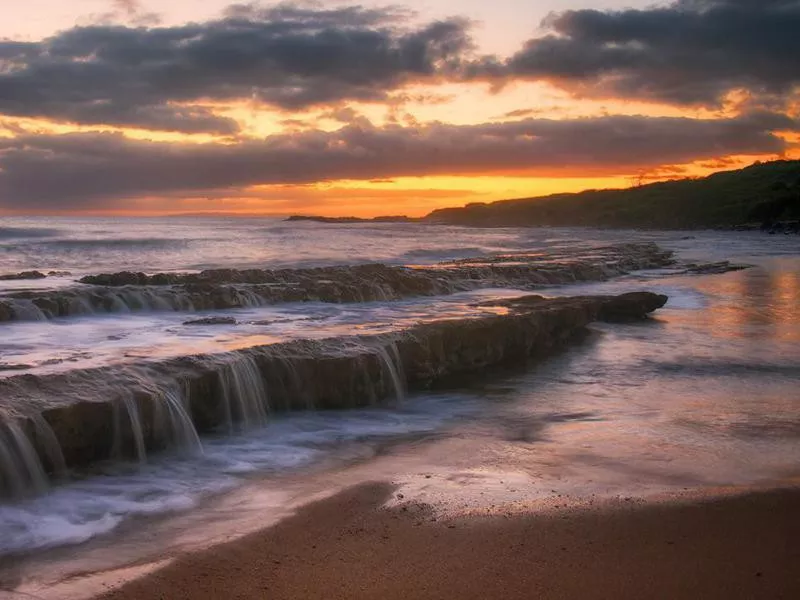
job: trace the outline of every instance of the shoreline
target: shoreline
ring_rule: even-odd
[[[367,482],[305,506],[274,525],[235,540],[175,558],[167,565],[99,596],[95,600],[236,598],[604,598],[791,598],[800,596],[800,573],[795,568],[800,562],[800,519],[795,518],[800,504],[800,487],[749,490],[719,496],[701,492],[658,499],[618,498],[613,500],[588,498],[575,504],[554,496],[552,510],[527,510],[498,505],[481,514],[442,517],[428,505],[401,498],[393,484]]]
[[[791,261],[783,266],[721,278],[691,279],[677,294],[681,304],[647,326],[601,326],[591,345],[570,359],[570,354],[506,381],[502,379],[475,390],[490,411],[479,419],[460,422],[456,433],[439,436],[421,452],[411,444],[398,459],[387,460],[380,446],[360,479],[325,474],[322,480],[337,480],[347,485],[365,481],[410,480],[393,492],[394,513],[405,525],[385,539],[372,531],[357,553],[362,558],[383,542],[394,544],[396,555],[419,554],[432,557],[440,569],[462,568],[471,545],[486,547],[498,572],[488,578],[515,578],[506,563],[503,539],[515,534],[497,526],[471,542],[453,538],[445,547],[427,545],[409,533],[454,519],[440,516],[437,489],[463,506],[467,487],[479,504],[470,516],[457,517],[454,530],[486,524],[482,509],[494,502],[501,507],[492,519],[511,521],[516,528],[529,528],[528,519],[572,520],[580,505],[561,513],[563,501],[552,488],[565,491],[587,498],[595,491],[610,487],[622,496],[621,484],[632,483],[634,502],[619,500],[617,513],[642,503],[676,504],[669,498],[637,493],[649,482],[683,486],[764,483],[780,480],[798,465],[790,382],[796,378],[793,341],[797,327],[790,304],[797,288]],[[765,551],[750,548],[749,562],[767,555],[774,565],[786,560],[793,539],[781,533],[799,504],[795,494],[788,517],[775,522],[761,500],[751,500],[746,509],[727,509],[729,525],[701,535],[720,535],[734,548],[766,531],[772,540]],[[90,562],[73,561],[77,568],[63,578],[52,577],[46,564],[26,565],[33,586],[40,576],[75,586],[90,579],[133,579],[123,570],[93,569]],[[96,538],[96,555],[106,554],[115,564],[154,569],[162,565],[121,561],[112,538]],[[378,523],[385,516],[369,498],[355,497],[361,523]],[[176,548],[162,552],[171,562],[189,560],[197,577],[197,549]],[[268,565],[244,555],[245,574],[261,572],[249,585],[273,576]],[[337,555],[307,567],[311,576],[342,563],[349,571],[353,564]],[[740,493],[735,488],[707,488],[701,503],[729,504],[729,499],[707,500],[720,494]],[[346,512],[340,505],[339,515],[329,507],[326,527],[344,531]],[[584,559],[567,557],[577,572],[587,570],[597,552],[583,547]],[[418,502],[431,502],[435,522],[409,522],[407,512],[428,516]],[[172,528],[190,535],[206,535],[197,519]],[[771,587],[765,597],[775,597],[794,584],[781,568],[778,592]],[[252,530],[263,529],[253,536],[272,536],[262,513],[256,513]],[[594,541],[619,556],[618,535],[612,531],[611,538]],[[280,563],[306,564],[308,552],[298,545],[296,553]],[[594,497],[586,511],[614,512],[613,506]],[[540,547],[538,556],[557,556],[567,545]],[[55,588],[40,586],[41,598],[65,599]],[[708,545],[708,539],[692,540],[690,556]],[[764,340],[764,352],[752,357],[753,339]],[[336,551],[348,545],[338,538],[323,544]],[[641,571],[636,552],[627,549],[633,570]],[[692,493],[678,493],[677,504],[693,503]],[[393,562],[372,563],[375,572],[395,567]],[[224,572],[216,584],[237,591],[236,583],[226,585]],[[719,338],[722,352],[704,353]],[[408,591],[401,580],[397,588],[416,598],[418,590]],[[673,278],[667,278],[662,291],[672,291]],[[735,343],[744,332],[747,336],[741,348]],[[207,552],[223,552],[227,546],[216,546]],[[37,591],[25,585],[17,594]],[[141,522],[133,520],[127,525],[138,530]],[[362,587],[360,580],[350,580],[348,585]],[[283,597],[296,597],[291,587]],[[439,579],[428,574],[432,587]],[[244,598],[255,588],[241,590]],[[286,546],[296,548],[295,537]],[[151,533],[142,531],[141,541]],[[380,374],[390,384],[387,372]]]

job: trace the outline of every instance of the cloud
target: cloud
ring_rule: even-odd
[[[529,41],[500,67],[495,61],[482,72],[496,78],[547,80],[578,94],[640,99],[683,105],[719,106],[729,92],[741,89],[768,97],[784,98],[796,92],[800,79],[800,0],[680,0],[667,6],[636,10],[632,9],[616,11],[574,10],[550,15],[544,24],[552,33]]]
[[[112,0],[112,5],[117,9],[127,13],[128,15],[133,16],[142,11],[141,1],[136,0]]]
[[[138,26],[104,24],[74,28],[38,42],[0,41],[0,114],[94,125],[108,125],[190,133],[237,134],[239,126],[233,119],[214,113],[214,104],[243,100],[287,111],[301,111],[314,107],[342,107],[353,101],[382,102],[392,108],[409,99],[409,84],[473,80],[490,80],[498,89],[514,80],[548,81],[579,95],[635,99],[682,105],[719,106],[731,91],[743,89],[751,94],[750,106],[781,110],[800,84],[800,0],[678,0],[666,6],[615,11],[575,10],[552,14],[543,23],[550,33],[529,40],[511,57],[481,56],[474,47],[468,19],[454,18],[420,24],[401,8],[340,7],[240,4],[231,6],[216,20],[169,27],[153,27],[139,0],[109,0],[115,16]]]
[[[230,144],[171,144],[129,139],[119,134],[83,133],[60,135],[26,135],[0,140],[0,207],[12,209],[107,209],[125,207],[126,199],[153,196],[190,196],[199,194],[242,193],[252,185],[294,185],[348,179],[368,180],[403,176],[516,173],[548,175],[561,172],[577,175],[625,174],[666,164],[678,164],[736,154],[762,155],[784,152],[787,143],[772,132],[800,129],[799,123],[781,114],[758,112],[727,119],[652,118],[637,116],[613,116],[567,120],[529,119],[512,122],[459,126],[439,123],[413,127],[389,126],[377,127],[357,122],[334,132],[307,131]]]
[[[161,17],[156,13],[145,10],[144,3],[139,0],[109,0],[110,10],[99,14],[92,14],[88,16],[87,21],[93,24],[107,24],[124,22],[137,27],[147,27],[156,25],[161,22]]]
[[[230,8],[221,20],[171,27],[132,27],[108,25],[77,27],[36,43],[0,42],[0,115],[44,118],[86,124],[104,124],[186,132],[233,133],[237,128],[235,121],[215,115],[201,104],[245,99],[292,111],[350,100],[380,101],[409,82],[430,80],[456,70],[472,47],[466,19],[450,19],[410,27],[402,10],[353,7],[330,9],[278,5],[268,8],[241,4]],[[121,8],[137,10],[137,3],[123,2]]]
[[[351,107],[338,107],[324,113],[319,117],[337,121],[341,123],[351,123],[363,117],[360,113]]]

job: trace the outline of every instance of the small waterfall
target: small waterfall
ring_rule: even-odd
[[[141,464],[145,463],[147,459],[141,416],[137,402],[131,393],[123,393],[119,403],[114,403],[115,417],[114,454],[119,455],[123,454],[123,441],[125,429],[123,423],[123,411],[130,424],[130,430],[133,440],[133,445],[137,461]]]
[[[203,454],[203,449],[200,439],[185,405],[183,394],[177,389],[160,390],[157,397],[154,414],[156,425],[170,440],[170,446],[174,447],[180,452],[190,455]]]
[[[391,342],[386,346],[382,345],[375,347],[375,352],[380,359],[384,368],[390,377],[394,390],[396,400],[399,402],[405,399],[405,378],[402,367],[402,363],[395,343]]]
[[[135,290],[125,290],[117,294],[123,304],[128,307],[129,312],[146,310],[148,308],[147,301],[141,291]]]
[[[123,303],[128,307],[129,311],[152,311],[157,310],[164,311],[168,311],[172,310],[171,305],[152,291],[151,290],[127,289],[118,295],[122,298]]]
[[[180,297],[181,303],[180,301],[181,310],[192,312],[196,310],[194,304],[191,299],[188,295],[184,295]]]
[[[46,321],[49,316],[30,300],[17,299],[10,302],[10,306],[16,320],[35,321]]]
[[[169,310],[178,311],[187,311],[191,312],[195,311],[195,307],[189,295],[183,291],[173,290],[171,295],[168,300],[164,299],[165,302],[170,306]]]
[[[259,368],[252,357],[247,356],[239,358],[225,366],[219,373],[221,390],[226,409],[226,415],[229,419],[228,428],[233,431],[235,423],[246,429],[265,425],[267,421],[268,397]]]
[[[282,352],[280,352],[275,355],[282,365],[288,377],[288,383],[286,395],[292,394],[299,397],[303,397],[305,401],[305,408],[308,410],[316,410],[315,401],[313,395],[306,393],[306,387],[304,384],[303,378],[300,374],[295,357],[287,355]]]
[[[70,299],[68,311],[68,315],[90,315],[95,313],[95,311],[88,299],[79,295],[77,295]]]
[[[358,288],[362,290],[360,294],[362,298],[364,302],[364,295],[368,296],[368,301],[389,301],[392,299],[393,293],[388,291],[382,282],[379,281],[375,282],[362,282]]]
[[[121,296],[118,294],[113,294],[111,298],[111,312],[127,313],[131,313],[131,309]]]
[[[0,424],[0,484],[0,491],[4,490],[9,491],[12,497],[17,497],[44,492],[48,487],[48,479],[35,448],[17,421],[8,420]]]
[[[399,384],[399,400],[404,400],[407,394],[406,376],[399,350],[396,342],[393,341],[388,344],[388,350],[395,366]]]
[[[36,439],[40,448],[48,462],[48,470],[57,478],[62,478],[66,476],[67,470],[66,462],[59,442],[52,428],[40,413],[32,417]]]
[[[236,304],[242,307],[254,308],[266,305],[264,299],[256,293],[251,290],[239,288],[233,289],[233,294],[236,299]]]
[[[148,292],[147,295],[149,301],[149,307],[151,310],[166,311],[171,311],[175,309],[167,300],[156,293]]]

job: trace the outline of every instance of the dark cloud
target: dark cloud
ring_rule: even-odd
[[[469,32],[469,21],[457,18],[412,26],[408,13],[398,8],[370,9],[358,6],[327,9],[281,4],[266,8],[256,4],[232,5],[218,20],[172,27],[101,25],[74,28],[37,43],[0,41],[0,115],[45,118],[77,123],[128,126],[171,131],[235,134],[239,128],[234,120],[215,114],[210,107],[219,102],[246,100],[287,110],[299,110],[322,105],[338,107],[349,101],[380,101],[392,106],[405,96],[407,83],[488,79],[499,85],[515,80],[547,80],[579,94],[641,99],[680,104],[718,105],[730,90],[744,88],[758,98],[751,106],[780,110],[800,83],[800,0],[680,0],[666,6],[615,11],[577,10],[553,14],[544,22],[552,33],[528,41],[521,50],[507,59],[476,54]],[[110,0],[116,11],[130,20],[146,14],[137,0]]]
[[[640,99],[680,104],[718,105],[729,91],[743,88],[757,95],[784,97],[796,91],[800,79],[800,0],[680,0],[665,7],[620,11],[574,10],[551,15],[544,23],[553,33],[529,41],[502,66],[490,61],[481,69],[475,66],[473,70],[497,77],[548,80],[578,93]]]
[[[786,143],[772,132],[799,129],[798,123],[781,114],[753,113],[730,119],[651,118],[639,116],[614,116],[568,120],[530,119],[514,122],[462,126],[439,124],[411,127],[352,124],[334,132],[309,131],[229,144],[169,144],[129,139],[119,134],[22,135],[12,139],[0,139],[0,207],[36,209],[105,208],[125,206],[125,199],[148,196],[183,196],[228,192],[232,195],[249,186],[303,184],[341,179],[367,180],[404,176],[447,174],[479,174],[519,172],[549,174],[567,168],[572,175],[620,174],[646,168],[736,154],[767,154],[784,152]]]
[[[465,20],[453,19],[407,28],[404,14],[394,9],[376,10],[360,8],[308,9],[285,5],[269,8],[241,5],[230,8],[222,19],[199,24],[154,28],[103,25],[73,28],[35,44],[0,42],[0,115],[38,117],[81,123],[121,125],[189,132],[204,131],[226,134],[236,130],[236,124],[201,107],[185,108],[189,104],[248,99],[286,109],[295,109],[347,100],[384,100],[389,92],[411,81],[425,80],[457,70],[472,45]]]

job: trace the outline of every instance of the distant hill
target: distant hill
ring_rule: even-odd
[[[727,228],[737,226],[769,227],[774,222],[800,220],[800,160],[756,163],[744,169],[717,173],[704,178],[668,181],[624,189],[592,190],[579,193],[471,204],[461,208],[438,209],[423,218],[428,222],[487,227],[508,226],[585,226],[672,229]]]
[[[372,218],[363,218],[350,216],[346,217],[304,216],[306,215],[293,215],[284,220],[290,222],[299,222],[306,221],[330,224],[353,224],[376,223],[406,223],[419,221],[422,219],[403,216],[380,216]]]

